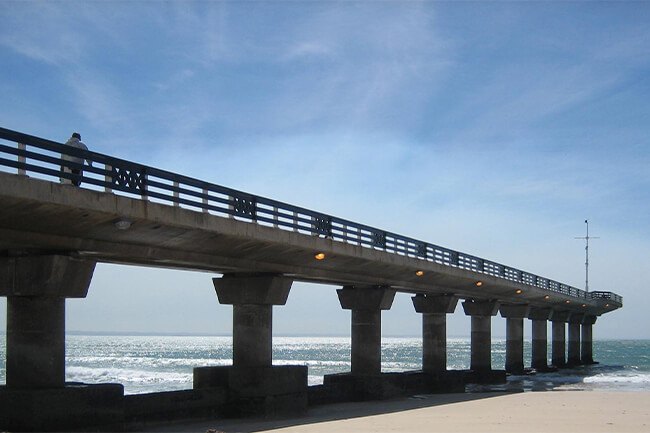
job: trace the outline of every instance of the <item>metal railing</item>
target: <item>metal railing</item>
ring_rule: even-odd
[[[588,293],[589,297],[592,299],[603,299],[610,300],[614,302],[622,304],[622,297],[619,295],[611,292],[601,291],[593,291]]]
[[[491,261],[383,230],[318,212],[140,164],[94,152],[77,149],[52,141],[5,129],[0,127],[0,160],[0,166],[16,169],[19,174],[25,175],[29,172],[49,180],[56,178],[66,182],[79,179],[84,187],[135,196],[145,200],[184,207],[253,223],[324,238],[467,270],[525,284],[569,296],[587,299],[607,297],[622,304],[621,296],[608,292],[586,292],[577,288]],[[90,165],[63,160],[63,154],[89,161]],[[69,172],[73,169],[80,170],[79,175]]]

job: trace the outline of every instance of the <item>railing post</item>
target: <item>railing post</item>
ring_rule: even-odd
[[[207,199],[208,191],[208,190],[204,188],[203,190],[202,188],[202,192],[204,196],[202,199],[202,204],[204,205],[202,209],[202,210],[204,213],[208,213],[208,207],[207,209],[208,202],[208,197]]]
[[[105,177],[104,182],[105,180],[105,186],[104,188],[105,192],[110,193],[112,192],[112,188],[107,185],[111,185],[113,184],[112,171],[112,166],[110,165],[105,164]]]
[[[26,164],[26,157],[23,155],[18,155],[18,163],[24,165]],[[17,143],[18,147],[18,150],[25,151],[26,149],[26,145],[22,143]],[[18,168],[18,174],[26,176],[26,172],[25,168]]]
[[[293,230],[294,232],[298,232],[298,223],[297,216],[298,218],[298,213],[294,211],[293,214]]]
[[[278,222],[279,220],[278,212],[278,208],[279,207],[275,206],[273,208],[273,222],[274,220],[273,226],[274,228],[278,228],[279,226]]]
[[[145,172],[144,171],[142,175],[143,177],[143,185],[141,191],[141,199],[143,200],[147,200],[148,198],[147,199],[148,182],[147,184],[148,174]]]
[[[234,202],[234,198],[233,196],[229,196],[228,198],[229,202],[228,207],[229,211],[228,218],[233,219],[234,219],[234,209],[235,211]]]
[[[176,207],[180,207],[180,204],[178,200],[180,195],[178,190],[179,186],[179,182],[177,181],[173,181],[173,185],[174,189],[173,194],[174,199],[173,206]]]

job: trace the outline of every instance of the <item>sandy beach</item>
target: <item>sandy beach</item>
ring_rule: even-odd
[[[345,403],[311,408],[305,417],[283,420],[218,420],[195,423],[160,426],[146,431],[173,432],[258,432],[271,431],[275,433],[290,432],[318,433],[333,432],[551,432],[650,432],[650,392],[610,392],[553,391],[549,392],[452,394],[442,395],[429,395],[379,402]]]

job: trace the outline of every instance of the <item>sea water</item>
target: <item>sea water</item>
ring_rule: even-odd
[[[194,367],[232,365],[232,341],[231,337],[200,336],[67,335],[66,340],[66,380],[72,382],[99,383],[122,383],[127,394],[133,394],[188,389],[192,388],[192,371]],[[533,375],[509,376],[507,384],[489,387],[469,386],[468,391],[501,390],[586,390],[609,391],[650,391],[650,340],[598,340],[593,343],[594,358],[600,364]],[[308,385],[322,384],[324,375],[350,371],[350,337],[273,337],[273,365],[308,365]],[[422,346],[420,338],[383,338],[382,343],[382,372],[395,372],[421,369]],[[469,338],[449,338],[448,347],[448,369],[469,369],[471,344]],[[505,340],[492,339],[492,368],[503,369],[505,358]],[[0,334],[0,383],[5,383],[5,336]],[[530,342],[524,342],[524,362],[530,361]]]

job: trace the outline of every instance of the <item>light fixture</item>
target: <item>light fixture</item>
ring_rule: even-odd
[[[585,308],[586,306],[586,304],[582,304],[582,307]]]
[[[318,253],[314,256],[315,258],[315,259],[319,260],[323,260],[325,258],[325,254],[323,253]]]
[[[120,230],[126,230],[130,228],[132,224],[131,220],[127,218],[119,218],[114,223],[116,228]]]
[[[543,298],[546,299],[550,299],[550,295],[547,295]]]
[[[421,270],[417,270],[415,273],[416,276],[421,276],[425,273]]]
[[[571,301],[570,300],[566,300],[565,303],[569,304]]]
[[[479,287],[483,285],[483,282],[481,281],[479,281],[474,284]]]
[[[609,304],[604,305],[607,307],[609,307]]]
[[[514,292],[517,294],[521,294],[522,292],[522,290],[520,289],[518,289]]]

